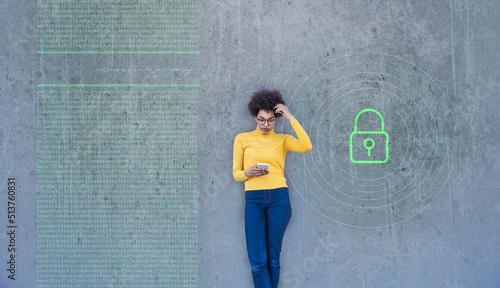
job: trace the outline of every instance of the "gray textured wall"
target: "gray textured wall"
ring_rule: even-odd
[[[288,155],[286,165],[293,215],[285,235],[281,263],[282,270],[281,287],[498,287],[500,280],[499,224],[498,153],[499,64],[498,38],[494,36],[499,27],[498,6],[494,1],[304,1],[213,1],[200,4],[202,68],[201,118],[205,120],[199,140],[210,148],[200,154],[201,167],[200,176],[202,209],[200,213],[201,226],[200,283],[208,283],[203,287],[253,287],[245,248],[243,184],[234,181],[231,176],[232,162],[231,146],[235,135],[255,129],[255,123],[245,110],[250,94],[261,85],[281,90],[293,111],[311,138],[314,148],[308,155]],[[392,142],[390,160],[385,164],[353,164],[346,160],[346,145],[356,112],[371,105],[377,106],[384,113]],[[414,171],[402,178],[404,185],[386,185],[366,191],[386,190],[378,198],[392,195],[392,199],[379,200],[375,205],[393,205],[398,210],[353,208],[374,203],[356,202],[358,186],[348,183],[350,179],[375,179],[402,167],[399,161],[408,160],[406,147],[416,144],[418,152],[409,162]],[[361,90],[399,100],[401,108],[384,98],[376,97],[341,105],[341,100],[365,93]],[[433,200],[408,207],[400,195],[426,193]],[[321,162],[330,157],[353,178],[339,176]],[[282,122],[276,125],[276,132],[293,133],[288,123]],[[416,136],[408,142],[407,132],[410,121],[415,126]],[[318,155],[325,145],[328,156]],[[365,62],[380,63],[344,67]],[[314,87],[324,74],[329,76]],[[222,169],[208,169],[215,163]],[[333,125],[324,122],[330,117]],[[383,81],[381,74],[390,75]],[[399,107],[409,115],[398,112]]]
[[[500,196],[498,187],[499,149],[498,117],[500,76],[497,32],[500,28],[500,11],[496,1],[355,1],[199,1],[200,42],[199,202],[199,287],[253,287],[245,246],[243,183],[234,181],[232,174],[232,143],[237,134],[255,129],[255,123],[246,110],[249,95],[261,86],[280,89],[294,114],[310,135],[314,149],[307,154],[288,154],[286,166],[293,215],[285,235],[281,259],[282,275],[280,287],[500,287]],[[35,146],[34,85],[41,76],[34,73],[38,57],[35,53],[35,8],[33,3],[8,1],[2,5],[0,55],[0,112],[6,152],[0,170],[2,179],[11,173],[18,175],[22,194],[18,201],[20,217],[24,227],[18,240],[22,253],[19,266],[19,281],[14,285],[6,280],[5,268],[0,281],[9,287],[33,287],[36,256],[33,234],[35,230]],[[390,137],[390,160],[383,164],[355,164],[348,161],[349,137],[356,112],[373,106],[383,114]],[[294,133],[284,118],[275,127],[276,132]],[[0,251],[6,249],[6,218],[3,214]],[[377,126],[373,115],[365,118],[367,130]],[[5,211],[6,200],[2,198],[0,211]]]

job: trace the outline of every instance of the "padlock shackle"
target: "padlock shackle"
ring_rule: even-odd
[[[384,120],[382,116],[377,110],[373,109],[365,109],[361,111],[357,114],[357,115],[354,122],[354,132],[358,132],[357,126],[357,122],[360,115],[366,112],[370,111],[376,113],[379,117],[381,121],[381,132],[385,131],[384,130]]]

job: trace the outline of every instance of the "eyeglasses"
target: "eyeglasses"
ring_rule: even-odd
[[[270,125],[274,124],[274,123],[276,119],[276,118],[267,119],[267,120],[263,118],[257,118],[258,123],[262,125],[264,125],[266,122]]]

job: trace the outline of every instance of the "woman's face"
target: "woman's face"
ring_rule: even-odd
[[[270,111],[260,110],[256,117],[254,117],[256,120],[257,124],[259,128],[263,134],[267,134],[272,131],[273,128],[276,122],[276,118],[274,112],[275,111]]]

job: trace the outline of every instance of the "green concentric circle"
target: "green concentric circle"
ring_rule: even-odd
[[[335,59],[321,66],[302,82],[295,92],[288,106],[309,135],[313,144],[313,149],[320,149],[315,153],[311,152],[303,154],[292,153],[292,166],[287,165],[286,170],[288,180],[306,202],[315,210],[329,219],[348,226],[368,228],[383,227],[403,222],[415,216],[427,207],[438,195],[448,180],[447,165],[448,154],[446,125],[445,118],[438,100],[444,101],[445,97],[436,82],[417,66],[397,56],[378,53],[356,53]],[[369,164],[349,163],[342,154],[345,150],[345,135],[336,135],[339,131],[345,134],[349,123],[346,116],[378,104],[384,110],[384,118],[389,119],[389,161],[385,163]],[[333,110],[334,121],[330,123],[328,134],[334,138],[334,142],[318,137],[310,132],[321,132],[325,112],[331,114]],[[403,123],[408,135],[407,145],[403,147],[401,132],[398,128]],[[400,123],[390,123],[396,119],[405,119]],[[323,109],[323,114],[316,119],[320,111],[319,107]],[[367,90],[367,93],[357,93],[356,90]],[[369,79],[361,81],[353,78]],[[300,157],[303,163],[298,163]],[[384,99],[379,101],[373,99]]]

